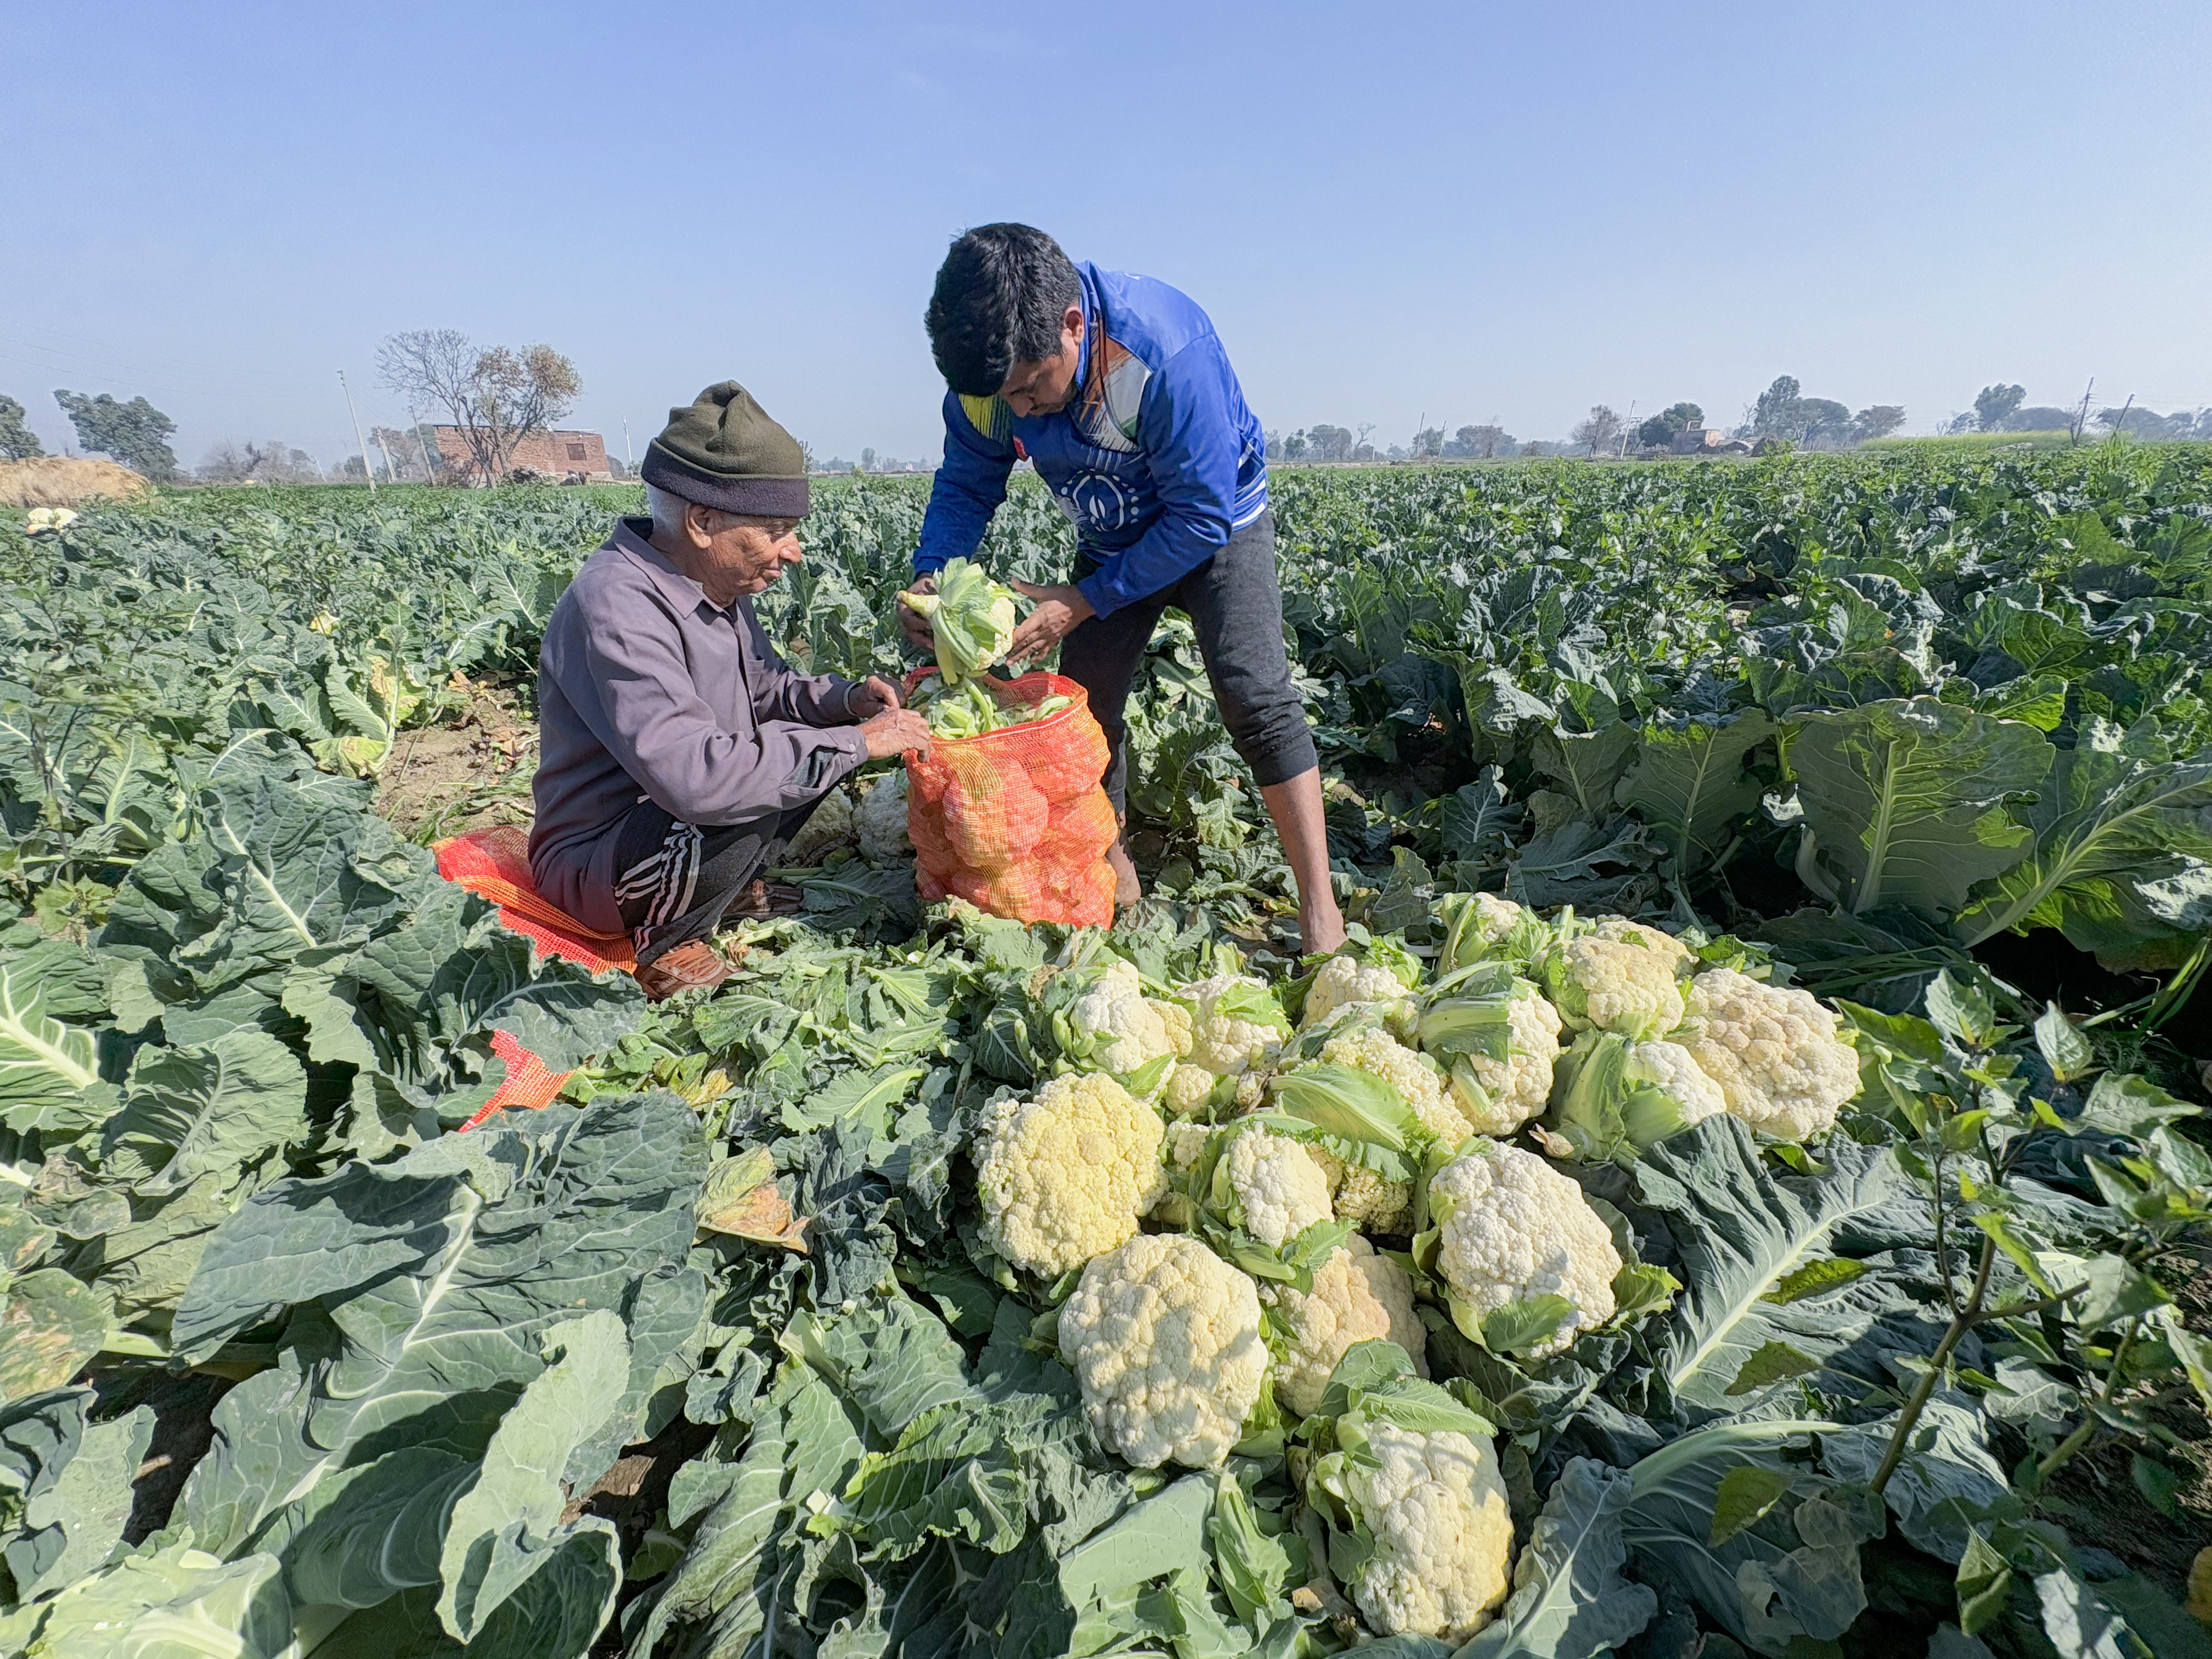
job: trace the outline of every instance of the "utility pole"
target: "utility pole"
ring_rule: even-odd
[[[635,468],[631,449],[631,442],[626,418],[622,421],[622,426],[624,442],[626,474],[635,478]]]
[[[2087,416],[2094,382],[2093,375],[2089,380],[2072,429],[2072,442],[2078,447],[2086,422]]]
[[[416,411],[410,410],[410,414],[411,425],[418,440],[418,447],[421,450],[426,473],[425,482],[426,486],[435,483],[435,472],[422,428],[422,424]]]
[[[369,490],[373,497],[376,488],[372,461],[351,398],[344,371],[341,368],[337,372],[349,408],[349,412],[356,434],[356,441],[361,449]]]
[[[1632,399],[1631,406],[1622,429],[1617,453],[1617,459],[1625,459],[1626,449],[1629,436],[1633,428],[1637,400]]]
[[[2106,441],[2110,442],[2119,438],[2124,432],[2126,416],[2131,409],[2134,394],[2130,393],[2124,403],[2121,415],[2114,424]]]
[[[395,484],[398,482],[396,468],[393,465],[391,453],[383,436],[383,430],[380,428],[374,433],[374,441],[386,462],[387,473],[387,482]]]

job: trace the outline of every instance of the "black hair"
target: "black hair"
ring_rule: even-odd
[[[1005,222],[968,229],[954,242],[938,274],[926,321],[936,363],[954,392],[979,398],[998,392],[1015,362],[1042,362],[1059,354],[1064,312],[1079,302],[1080,280],[1072,262],[1052,237],[1027,225]]]

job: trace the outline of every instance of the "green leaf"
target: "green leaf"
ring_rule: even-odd
[[[149,1197],[173,1194],[206,1173],[236,1174],[241,1167],[307,1136],[307,1074],[290,1048],[263,1030],[244,1030],[226,1034],[211,1043],[171,1048],[143,1048],[134,1059],[122,1106],[102,1131],[102,1170]]]
[[[58,1268],[42,1268],[24,1275],[0,1289],[0,1401],[10,1401],[66,1384],[100,1350],[112,1324],[112,1305],[105,1295]]]
[[[20,1133],[37,1129],[71,1133],[100,1121],[112,1104],[112,1091],[101,1082],[93,1034],[53,1018],[25,963],[0,963],[0,1125]]]
[[[2022,723],[1994,720],[1928,696],[1797,714],[1790,720],[1785,750],[1815,856],[1837,884],[1841,902],[1855,915],[1884,906],[1914,906],[1946,914],[1958,910],[1976,883],[2000,875],[2026,857],[2033,837],[2009,812],[2008,802],[2033,793],[2050,769],[2055,751],[2045,734]]]
[[[1563,1468],[1516,1560],[1512,1591],[1493,1620],[1458,1653],[1458,1659],[1596,1659],[1622,1646],[1646,1627],[1657,1608],[1657,1595],[1646,1585],[1629,1583],[1621,1574],[1627,1555],[1621,1519],[1634,1493],[1631,1477],[1589,1459],[1575,1457]]]
[[[1751,708],[1720,720],[1653,716],[1641,726],[1638,758],[1618,787],[1616,800],[1636,811],[1660,838],[1677,874],[1705,866],[1722,850],[1735,823],[1759,805],[1762,785],[1744,769],[1751,751],[1772,737],[1776,728],[1763,712]]]
[[[1534,1347],[1552,1339],[1577,1311],[1569,1298],[1553,1294],[1544,1294],[1516,1301],[1484,1316],[1480,1322],[1480,1340],[1492,1352],[1514,1352]]]
[[[1947,969],[1940,970],[1924,995],[1929,1021],[1960,1048],[1971,1051],[1989,1048],[1995,1042],[1997,1030],[1994,1006],[1986,986],[1977,977],[1969,977],[1962,983]]]
[[[1761,1299],[1779,1304],[1786,1304],[1819,1296],[1856,1281],[1870,1270],[1863,1261],[1839,1258],[1831,1258],[1810,1262],[1783,1276]]]
[[[2008,1600],[2012,1577],[2012,1567],[1978,1528],[1968,1530],[1965,1551],[1957,1565],[1956,1584],[1960,1629],[1969,1636],[1977,1635],[2002,1615]]]
[[[1716,1492],[1715,1507],[1708,1537],[1711,1543],[1717,1547],[1765,1516],[1790,1489],[1796,1477],[1788,1470],[1753,1463],[1729,1469],[1720,1480]]]
[[[2094,1047],[2088,1037],[2054,1002],[2047,1002],[2045,1010],[2033,1023],[2033,1036],[2039,1052],[2058,1083],[2069,1083],[2086,1074],[2094,1065]]]
[[[15,1402],[0,1410],[0,1489],[17,1469],[26,1472],[15,1534],[0,1552],[20,1601],[28,1601],[89,1575],[103,1565],[120,1540],[132,1510],[134,1482],[155,1429],[155,1413],[143,1405],[112,1422],[87,1424],[83,1416],[89,1395],[55,1392]],[[39,1459],[32,1468],[27,1452]]]
[[[1250,1501],[1235,1475],[1225,1469],[1217,1474],[1213,1510],[1206,1522],[1218,1578],[1238,1618],[1261,1629],[1279,1612],[1287,1612],[1286,1596],[1293,1578],[1291,1553],[1280,1539],[1261,1532]]]
[[[1729,1397],[1739,1396],[1772,1384],[1815,1374],[1822,1368],[1820,1363],[1784,1342],[1776,1341],[1765,1344],[1748,1358],[1724,1393]]]

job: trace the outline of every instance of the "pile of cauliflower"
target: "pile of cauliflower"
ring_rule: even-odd
[[[1394,1343],[1422,1378],[1430,1320],[1536,1364],[1650,1302],[1620,1304],[1634,1253],[1558,1159],[1637,1156],[1653,1141],[1722,1112],[1774,1139],[1797,1142],[1827,1131],[1858,1086],[1857,1059],[1831,1011],[1808,994],[1704,959],[1668,933],[1621,917],[1546,919],[1489,895],[1448,908],[1448,942],[1431,965],[1384,941],[1331,957],[1306,979],[1297,1025],[1267,984],[1236,969],[1182,986],[1150,982],[1132,963],[1104,957],[1073,975],[1052,1019],[1055,1074],[1024,1099],[1008,1091],[983,1112],[972,1141],[984,1244],[1060,1301],[1056,1338],[1101,1443],[1137,1468],[1212,1468],[1270,1425],[1332,1446],[1330,1379],[1357,1343]],[[1364,1568],[1346,1589],[1376,1631],[1465,1641],[1486,1622],[1510,1588],[1512,1539],[1493,1446],[1466,1432],[1346,1420],[1366,1454],[1332,1462],[1325,1509],[1370,1535]]]

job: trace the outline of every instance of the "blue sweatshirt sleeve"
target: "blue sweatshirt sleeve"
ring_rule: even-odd
[[[1009,476],[1018,457],[1010,435],[1004,429],[1009,416],[997,398],[974,400],[977,413],[994,430],[980,430],[958,395],[948,391],[942,408],[946,435],[944,459],[935,475],[913,568],[917,577],[939,571],[951,558],[973,556],[998,506],[1005,500]]]
[[[1218,337],[1209,334],[1188,344],[1164,362],[1148,381],[1139,418],[1139,439],[1163,511],[1154,526],[1107,566],[1077,585],[1101,617],[1164,588],[1220,551],[1230,538],[1242,450],[1241,436],[1231,413],[1233,373]]]

